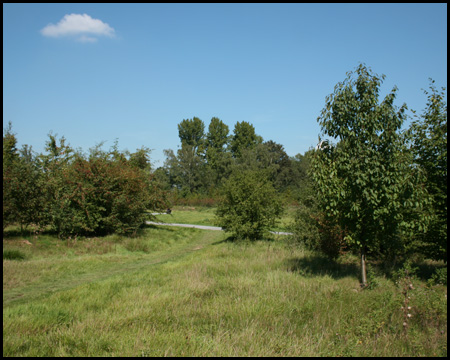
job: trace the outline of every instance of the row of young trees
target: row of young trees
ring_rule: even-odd
[[[50,133],[45,154],[36,154],[26,145],[21,149],[16,149],[17,140],[10,123],[3,137],[3,231],[9,224],[19,224],[22,228],[30,226],[40,229],[48,226],[58,234],[61,238],[80,235],[98,235],[112,233],[130,233],[136,231],[148,217],[146,210],[160,211],[165,208],[164,195],[150,173],[149,150],[143,147],[134,153],[118,152],[117,144],[109,151],[102,151],[101,144],[90,150],[90,154],[84,154],[80,151],[76,151],[66,144],[65,138],[58,139]]]

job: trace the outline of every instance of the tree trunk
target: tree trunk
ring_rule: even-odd
[[[361,283],[361,287],[363,287],[367,286],[366,266],[366,259],[365,246],[362,246],[361,249],[361,278],[362,282]]]

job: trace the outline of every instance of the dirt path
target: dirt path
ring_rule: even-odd
[[[221,231],[224,230],[220,227],[208,226],[201,225],[187,224],[167,223],[158,222],[146,221],[146,224],[152,225],[156,225],[173,226],[178,227],[195,228],[205,230]]]

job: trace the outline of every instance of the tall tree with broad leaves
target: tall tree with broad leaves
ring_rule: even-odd
[[[399,108],[394,105],[397,91],[396,87],[379,103],[380,87],[385,77],[374,74],[364,64],[360,64],[355,71],[347,73],[347,78],[335,86],[334,92],[327,97],[325,107],[318,118],[321,129],[319,139],[321,146],[315,151],[312,161],[312,176],[319,195],[319,206],[324,213],[329,224],[338,224],[345,234],[344,238],[348,246],[359,249],[361,258],[361,285],[366,287],[366,255],[369,251],[374,254],[382,252],[396,253],[406,246],[407,239],[413,238],[415,233],[427,223],[419,215],[427,197],[421,193],[420,180],[420,169],[413,167],[411,155],[406,146],[407,142],[400,129],[406,117],[406,103]],[[337,140],[337,145],[332,145],[332,139]],[[331,139],[321,139],[328,135]]]
[[[231,139],[231,143],[230,144],[233,157],[237,158],[241,157],[242,154],[245,149],[249,149],[254,147],[258,144],[262,143],[263,139],[255,133],[255,129],[253,125],[245,121],[235,123],[234,134]]]
[[[219,184],[223,178],[228,176],[232,159],[231,154],[228,150],[228,146],[230,138],[229,133],[229,128],[223,121],[214,116],[211,120],[206,137],[205,153],[208,166],[212,171],[212,178],[215,185]]]
[[[193,117],[193,119],[184,119],[178,126],[179,137],[181,142],[182,146],[188,145],[193,152],[197,155],[203,151],[205,136],[204,129],[205,131],[205,126],[203,121],[197,117]]]

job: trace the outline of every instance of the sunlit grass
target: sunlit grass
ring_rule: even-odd
[[[216,208],[214,207],[200,207],[178,206],[172,209],[172,213],[170,215],[166,214],[156,215],[157,221],[168,223],[193,224],[196,225],[217,226],[214,221]],[[278,222],[278,224],[272,231],[289,231],[295,216],[295,207],[287,207],[281,218]]]
[[[172,209],[171,215],[166,214],[158,215],[156,217],[158,221],[169,223],[192,224],[199,225],[214,226],[215,208],[209,207],[195,207],[181,206],[177,206]]]

